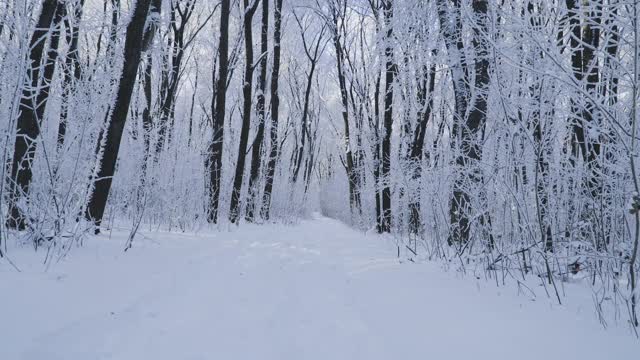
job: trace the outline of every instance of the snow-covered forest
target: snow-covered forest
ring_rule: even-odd
[[[640,159],[640,0],[0,0],[0,184],[0,302],[10,293],[1,319],[14,319],[0,326],[0,356],[12,337],[31,307],[47,306],[46,290],[61,297],[54,304],[79,301],[83,281],[75,281],[65,295],[51,289],[51,282],[86,271],[112,285],[112,291],[131,294],[138,285],[130,276],[172,276],[167,272],[149,272],[163,263],[206,281],[233,281],[232,295],[257,295],[236,288],[246,255],[267,267],[302,259],[291,271],[307,271],[307,262],[345,270],[349,279],[367,270],[364,261],[382,278],[378,292],[390,290],[415,298],[376,303],[375,313],[397,311],[396,306],[429,306],[416,301],[430,292],[439,292],[436,306],[447,307],[442,285],[464,287],[466,280],[443,278],[442,268],[487,287],[511,289],[531,319],[545,313],[528,302],[534,297],[563,310],[547,320],[571,332],[571,302],[590,319],[574,324],[583,340],[594,342],[580,355],[568,351],[561,358],[593,358],[604,349],[628,356],[637,344],[640,310]],[[336,348],[354,351],[327,358],[389,358],[408,349],[403,341],[395,353],[381,347],[370,354],[345,345],[356,332],[368,341],[378,341],[357,331],[333,332],[308,322],[318,335],[330,332]],[[308,305],[266,297],[276,305],[302,312],[328,305],[316,296],[304,295],[304,275],[288,278],[302,288],[286,287]],[[78,350],[79,358],[145,358],[145,352],[114,355],[103,342]],[[321,353],[231,353],[223,358],[320,358]],[[501,310],[484,292],[481,303],[457,315],[480,323],[491,319],[472,316],[485,305]],[[344,304],[321,316],[343,316],[346,324],[359,329]],[[308,282],[336,278],[315,265]],[[430,319],[418,308],[400,311],[401,318]],[[90,330],[90,322],[61,337],[65,343]],[[272,274],[250,283],[268,293],[264,283],[283,274]],[[391,263],[405,281],[377,269]],[[190,330],[207,343],[205,324]],[[134,301],[186,289],[167,288]],[[412,269],[427,266],[424,285]],[[330,289],[344,296],[354,290],[347,285]],[[19,358],[44,359],[42,349]],[[565,333],[556,346],[574,346]],[[391,326],[403,327],[406,323],[387,315]],[[533,337],[549,330],[541,326],[529,329]],[[229,278],[201,272],[234,271]],[[473,304],[474,292],[456,292]],[[122,288],[108,276],[127,278]],[[252,310],[240,324],[252,325]],[[200,266],[203,259],[219,264],[215,267]],[[65,274],[47,278],[43,273],[57,271]],[[110,337],[116,344],[132,337]],[[439,289],[428,287],[435,275]],[[197,300],[218,294],[212,289]],[[189,308],[188,297],[176,303]],[[216,306],[235,306],[230,299]],[[284,338],[271,339],[285,348]]]

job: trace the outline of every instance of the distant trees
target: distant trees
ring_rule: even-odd
[[[291,180],[293,187],[297,183],[300,172],[303,166],[303,159],[307,159],[306,167],[310,172],[313,165],[308,161],[313,159],[314,148],[312,142],[313,138],[310,118],[313,116],[311,108],[311,93],[314,82],[314,77],[318,63],[323,52],[326,44],[324,37],[326,29],[326,25],[322,24],[312,39],[307,39],[307,32],[310,26],[302,20],[294,13],[295,19],[301,34],[303,51],[309,63],[309,68],[305,71],[306,77],[306,83],[303,89],[295,87],[295,91],[302,90],[302,96],[299,100],[301,121],[301,130],[295,145],[292,160],[292,171]],[[309,176],[305,175],[305,193],[308,186]]]
[[[350,122],[349,117],[349,101],[347,85],[347,81],[345,73],[344,38],[344,32],[346,28],[345,19],[347,8],[347,1],[336,0],[329,3],[329,18],[328,18],[335,54],[335,59],[339,89],[342,108],[341,111],[344,129],[344,155],[340,155],[341,160],[345,169],[348,181],[349,201],[351,214],[355,214],[360,210],[361,204],[361,197],[359,179],[355,166]]]
[[[159,119],[158,139],[156,145],[156,154],[160,153],[165,146],[165,141],[171,140],[172,129],[175,118],[175,103],[178,91],[179,81],[183,73],[183,63],[187,46],[191,45],[194,37],[188,37],[187,30],[190,24],[189,22],[193,16],[196,0],[183,0],[181,1],[171,1],[169,29],[170,27],[170,32],[168,37],[167,52],[163,58],[165,62],[163,76],[161,83]]]

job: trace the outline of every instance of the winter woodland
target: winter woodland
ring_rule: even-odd
[[[294,224],[319,212],[362,232],[383,234],[395,244],[393,256],[414,260],[435,260],[464,273],[482,274],[495,282],[521,284],[534,277],[556,304],[564,302],[563,283],[578,280],[592,291],[595,308],[604,324],[615,319],[636,329],[639,323],[640,151],[640,1],[631,0],[1,0],[0,5],[0,155],[4,164],[0,171],[0,262],[10,262],[15,247],[31,247],[46,254],[45,264],[75,251],[86,239],[118,227],[129,229],[125,250],[136,246],[140,228],[184,232],[281,223]]]

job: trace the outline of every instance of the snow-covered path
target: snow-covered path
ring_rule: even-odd
[[[333,220],[321,218],[294,225],[243,226],[232,231],[191,235],[143,232],[132,251],[122,254],[124,232],[92,239],[85,247],[74,250],[68,258],[44,273],[41,266],[29,265],[33,250],[14,249],[14,259],[24,272],[14,273],[5,262],[0,262],[0,359],[69,360],[116,359],[325,359],[599,359],[635,358],[640,352],[640,344],[621,324],[604,331],[596,320],[589,293],[577,291],[567,306],[552,305],[541,289],[535,302],[510,287],[497,288],[491,283],[440,270],[437,264],[399,263],[392,246],[376,236],[365,236]]]

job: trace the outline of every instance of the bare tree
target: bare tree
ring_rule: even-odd
[[[269,0],[262,0],[262,12],[261,43],[260,68],[258,80],[258,88],[256,110],[258,118],[258,126],[254,140],[252,144],[252,153],[249,182],[248,187],[249,192],[248,196],[246,214],[246,220],[252,222],[255,216],[256,199],[258,195],[257,183],[259,179],[260,167],[261,167],[262,147],[264,139],[265,123],[265,100],[268,53],[269,10]]]
[[[185,39],[186,32],[189,22],[193,15],[196,0],[187,0],[185,1],[171,1],[171,7],[170,12],[171,16],[170,27],[171,34],[168,39],[169,45],[170,56],[165,56],[164,58],[167,71],[164,78],[160,96],[159,125],[158,138],[155,152],[157,156],[164,146],[165,138],[170,138],[172,124],[174,120],[175,102],[177,94],[179,82],[182,75],[182,68],[186,47],[191,43],[191,39]]]
[[[484,129],[486,118],[489,77],[488,67],[489,65],[488,50],[483,37],[488,33],[487,29],[488,3],[483,0],[476,0],[472,2],[473,13],[477,24],[473,29],[473,37],[472,42],[475,53],[473,69],[468,65],[464,51],[465,46],[462,37],[461,4],[459,0],[453,0],[453,6],[449,6],[448,0],[440,0],[438,4],[438,11],[444,38],[450,60],[454,64],[451,70],[455,95],[455,113],[452,134],[454,149],[457,153],[454,161],[457,167],[450,210],[451,231],[449,238],[450,243],[466,244],[469,240],[470,230],[471,195],[466,188],[470,186],[478,189],[482,181],[482,175],[478,165],[482,155],[479,139],[484,136]],[[472,78],[470,74],[472,69],[475,73],[474,78],[475,103],[471,101],[472,88],[470,86]]]
[[[396,71],[394,61],[394,50],[392,46],[393,38],[393,27],[392,25],[393,13],[392,1],[383,1],[384,24],[386,28],[385,41],[385,85],[384,108],[383,130],[381,148],[381,179],[383,183],[381,195],[381,222],[379,228],[379,232],[390,232],[391,228],[392,215],[391,211],[391,187],[390,180],[391,158],[391,139],[393,124],[393,95],[394,77]]]
[[[340,158],[347,174],[349,191],[349,202],[352,215],[360,211],[361,202],[360,197],[360,192],[357,173],[355,169],[354,160],[354,156],[351,141],[351,135],[349,119],[349,101],[345,71],[344,66],[345,61],[343,39],[344,25],[345,20],[344,18],[347,8],[347,1],[339,0],[330,2],[329,7],[329,27],[332,37],[335,53],[338,81],[342,106],[341,114],[344,125],[345,156]]]
[[[76,0],[73,4],[73,11],[72,15],[65,18],[65,39],[68,45],[68,49],[65,59],[65,69],[63,87],[64,100],[61,111],[58,129],[58,134],[57,139],[58,143],[58,147],[63,147],[65,139],[67,122],[69,106],[73,96],[75,86],[81,79],[81,63],[79,51],[79,27],[82,17],[83,8],[84,4],[84,0]]]
[[[279,112],[279,81],[280,65],[281,43],[282,5],[282,0],[275,0],[274,17],[273,64],[270,89],[271,89],[271,106],[270,113],[271,117],[270,132],[270,150],[267,165],[262,205],[262,217],[268,221],[270,215],[271,199],[276,165],[279,153],[278,140]]]
[[[306,82],[303,101],[301,119],[301,133],[299,143],[297,143],[294,152],[295,155],[293,160],[292,183],[295,187],[303,162],[303,158],[306,152],[305,145],[311,138],[311,133],[309,127],[311,93],[314,76],[319,59],[323,52],[326,44],[324,37],[326,29],[326,24],[323,24],[317,34],[309,41],[307,38],[307,33],[308,25],[303,24],[302,20],[294,13],[295,20],[300,30],[304,52],[309,62],[309,69],[306,73]]]
[[[210,223],[217,223],[220,193],[220,188],[222,172],[222,158],[224,135],[224,122],[226,110],[226,98],[227,82],[229,70],[228,66],[229,62],[228,56],[229,42],[229,30],[230,0],[221,0],[220,37],[218,51],[218,68],[219,66],[217,81],[214,87],[215,93],[212,102],[213,125],[212,130],[213,134],[208,149],[208,156],[209,194],[208,214],[207,218]]]
[[[243,81],[243,100],[242,121],[236,167],[232,192],[229,219],[232,223],[236,223],[240,215],[240,204],[244,171],[249,134],[251,123],[252,99],[254,63],[253,48],[252,19],[260,0],[252,0],[251,3],[247,0],[243,0],[244,4],[244,16],[243,20],[245,48],[245,69]]]
[[[32,168],[38,138],[40,134],[40,129],[49,95],[49,91],[56,66],[58,45],[60,33],[59,27],[64,15],[64,3],[56,0],[43,0],[41,12],[35,29],[31,37],[29,59],[25,80],[29,81],[29,85],[24,86],[20,103],[19,115],[16,122],[17,130],[9,182],[10,192],[7,227],[22,230],[27,227],[27,220],[22,212],[18,203],[19,199],[28,194],[33,175]],[[46,56],[44,52],[47,39],[49,43]]]
[[[144,31],[151,0],[138,0],[133,11],[133,15],[127,29],[124,50],[124,63],[116,98],[106,132],[102,139],[101,152],[96,165],[94,183],[90,189],[89,203],[86,208],[85,217],[95,223],[97,233],[102,220],[112,183],[121,142],[128,113],[134,85],[141,56]]]

